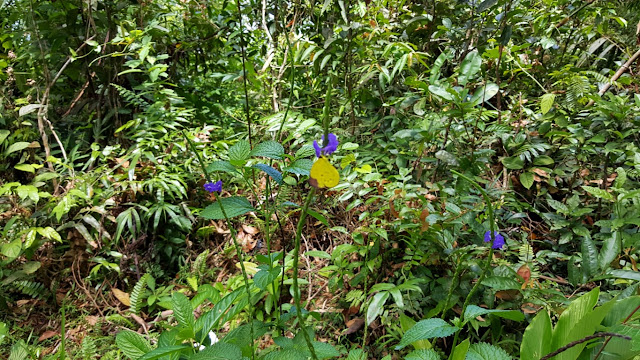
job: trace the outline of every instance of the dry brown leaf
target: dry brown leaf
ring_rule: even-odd
[[[59,332],[57,331],[47,330],[49,331],[45,331],[38,339],[39,343],[40,342],[53,337],[59,334]]]
[[[89,325],[94,326],[95,326],[98,321],[99,317],[97,316],[86,316],[85,319]]]
[[[112,292],[115,297],[123,304],[130,307],[130,298],[129,294],[120,290],[116,288],[112,288]]]
[[[539,168],[535,168],[534,167],[533,172],[542,177],[544,177],[548,178],[549,176],[548,172]]]
[[[524,303],[521,307],[521,309],[524,313],[529,314],[534,314],[538,312],[542,307],[534,304],[532,303]]]
[[[503,300],[509,301],[517,299],[520,295],[520,291],[518,290],[502,290],[495,293],[496,298]]]
[[[243,223],[242,228],[246,233],[253,235],[257,234],[259,232],[257,228],[251,226],[245,225]]]
[[[344,333],[345,335],[352,334],[356,332],[363,327],[364,323],[364,320],[360,318],[356,318],[346,322],[347,329],[345,329]]]

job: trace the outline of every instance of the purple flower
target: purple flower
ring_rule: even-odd
[[[494,231],[494,233],[495,239],[491,248],[499,250],[505,245],[505,240],[503,236],[501,235],[496,231]],[[484,242],[490,242],[492,241],[491,232],[492,231],[487,231],[484,235]]]
[[[211,193],[214,192],[221,192],[222,188],[222,180],[220,180],[216,182],[208,182],[204,184],[204,189],[209,192]]]
[[[315,149],[316,155],[318,158],[322,155],[327,155],[331,154],[336,151],[339,143],[337,138],[335,134],[329,132],[328,137],[328,142],[326,146],[322,148],[314,139],[313,145]],[[324,144],[324,134],[322,137],[321,143]]]

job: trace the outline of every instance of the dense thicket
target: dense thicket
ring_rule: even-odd
[[[634,0],[326,1],[241,0],[232,1],[6,0],[0,2],[0,337],[0,357],[22,358],[187,359],[294,359],[347,357],[351,359],[633,359],[640,355],[638,273],[640,182],[640,2]]]

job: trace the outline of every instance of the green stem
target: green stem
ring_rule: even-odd
[[[301,211],[300,218],[297,226],[294,244],[293,263],[293,281],[294,303],[295,303],[297,316],[299,320],[300,327],[310,352],[313,359],[317,360],[316,354],[305,324],[305,318],[302,313],[300,295],[298,281],[298,268],[301,237],[302,229],[303,229],[308,209],[315,193],[315,188],[312,187],[305,202]]]
[[[443,309],[441,317],[443,320],[449,308],[449,306],[453,292],[453,291],[457,286],[456,281],[460,275],[460,273],[462,269],[462,257],[457,258],[457,263],[452,280],[452,281]]]
[[[254,335],[253,316],[253,307],[251,303],[251,294],[248,277],[244,263],[240,246],[237,240],[237,233],[235,228],[231,224],[230,220],[227,215],[221,200],[217,192],[214,192],[215,199],[219,204],[227,225],[231,233],[235,249],[239,260],[244,283],[248,298],[250,329],[252,359],[255,359]],[[182,134],[197,157],[202,170],[205,176],[206,181],[210,182],[211,180],[209,174],[204,165],[204,161],[191,140],[189,139],[184,130],[183,130]]]
[[[451,172],[466,180],[474,186],[482,195],[487,206],[487,211],[489,219],[491,241],[488,255],[483,269],[478,280],[469,293],[466,298],[462,308],[460,324],[462,323],[466,309],[470,302],[473,296],[478,290],[491,266],[492,259],[494,250],[492,246],[495,240],[495,224],[493,210],[491,200],[486,192],[477,182],[466,176],[452,169]],[[461,329],[455,333],[455,334],[451,349],[453,349],[457,346],[458,339]],[[451,360],[451,357],[455,352],[452,350],[449,359]]]

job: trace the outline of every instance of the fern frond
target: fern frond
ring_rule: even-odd
[[[209,249],[206,249],[206,250],[197,256],[192,265],[192,272],[196,274],[199,278],[206,270],[206,260],[209,254]]]
[[[130,311],[135,314],[138,315],[141,309],[142,305],[143,292],[146,288],[148,281],[153,278],[150,274],[146,273],[139,279],[131,293],[130,298]]]
[[[97,354],[97,348],[94,340],[89,337],[90,336],[85,336],[82,342],[80,350],[81,355],[82,359],[87,360],[93,359]]]
[[[140,95],[119,85],[111,83],[111,86],[113,86],[123,98],[128,103],[139,107],[145,109],[149,107],[149,103]]]
[[[12,283],[16,290],[21,292],[26,295],[30,296],[33,298],[44,298],[47,292],[47,290],[43,284],[41,283],[28,280],[23,280],[19,281],[16,281]]]

